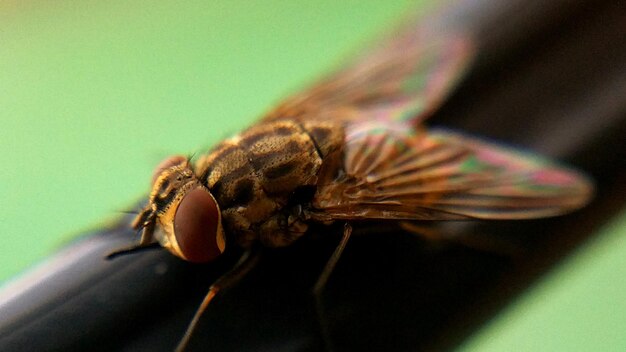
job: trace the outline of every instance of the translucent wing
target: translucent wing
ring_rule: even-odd
[[[592,186],[584,176],[534,155],[524,153],[449,131],[416,131],[401,123],[389,124],[373,121],[350,125],[347,130],[345,147],[334,161],[344,165],[330,165],[321,175],[321,184],[314,198],[313,206],[333,219],[394,219],[417,220],[478,219],[525,219],[557,215],[585,205],[592,193]],[[338,166],[342,171],[332,172]]]
[[[307,91],[292,97],[265,116],[266,120],[303,117],[316,118],[325,112],[344,119],[387,119],[409,121],[416,124],[435,110],[455,86],[466,70],[473,56],[473,46],[467,34],[454,33],[432,28],[427,22],[419,25],[412,24],[396,34],[347,67],[329,76]]]

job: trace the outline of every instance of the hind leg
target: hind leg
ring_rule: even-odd
[[[328,351],[332,351],[333,349],[329,331],[326,322],[326,318],[321,299],[321,295],[331,275],[347,244],[352,233],[352,228],[349,223],[345,223],[344,227],[344,231],[341,239],[325,266],[313,288],[313,292],[315,302],[315,306],[321,335],[325,346]]]

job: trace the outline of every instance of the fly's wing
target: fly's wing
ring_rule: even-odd
[[[580,207],[586,203],[592,194],[592,184],[582,175],[536,156],[486,142],[456,132],[413,130],[403,123],[392,124],[370,121],[350,125],[347,129],[345,147],[321,174],[320,185],[313,201],[313,207],[332,219],[362,219],[446,220],[461,219],[526,219],[557,215]]]
[[[414,126],[439,107],[465,72],[473,56],[473,45],[468,35],[434,28],[427,21],[419,25],[413,24],[400,31],[356,61],[324,79],[310,89],[292,97],[266,115],[263,119],[268,120],[284,118],[316,118],[327,115],[343,119],[386,119],[410,121]]]

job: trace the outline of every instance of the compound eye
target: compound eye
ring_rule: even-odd
[[[179,155],[175,155],[167,158],[162,161],[155,169],[152,178],[151,184],[154,185],[154,184],[163,171],[171,167],[182,164],[187,162],[187,158],[183,156]]]
[[[174,233],[183,256],[189,261],[197,263],[203,263],[212,261],[222,253],[223,247],[220,249],[219,241],[224,240],[219,237],[220,216],[221,216],[217,203],[211,194],[203,186],[198,186],[186,194],[177,208],[174,218]]]

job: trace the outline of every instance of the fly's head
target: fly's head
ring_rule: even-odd
[[[217,258],[225,250],[225,240],[221,222],[221,212],[215,199],[206,187],[198,180],[188,159],[181,156],[174,156],[166,159],[158,165],[152,179],[152,189],[147,206],[137,216],[132,225],[137,230],[142,229],[142,242],[151,241],[153,237],[165,248],[177,256],[187,261],[199,263],[209,262]]]

